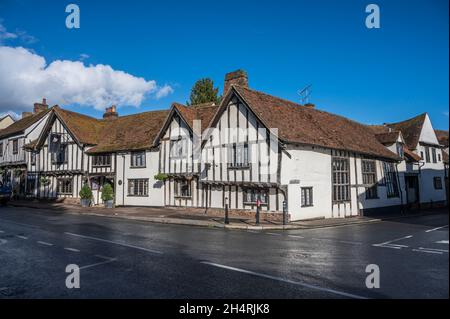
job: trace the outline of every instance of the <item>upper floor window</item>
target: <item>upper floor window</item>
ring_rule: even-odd
[[[366,199],[371,199],[376,198],[378,197],[377,190],[376,163],[374,160],[373,160],[363,160],[362,163],[362,168],[363,184],[366,185]]]
[[[336,202],[350,201],[350,167],[349,159],[344,157],[332,157],[332,187],[333,201]]]
[[[425,148],[425,161],[428,163],[430,163],[430,149],[427,145]]]
[[[433,163],[437,163],[437,155],[436,148],[432,147],[434,148],[431,148],[432,155],[432,159]]]
[[[440,163],[441,159],[441,155],[442,154],[438,153],[438,160]],[[1,155],[0,154],[0,156],[1,156]]]
[[[51,154],[52,163],[55,164],[62,164],[67,162],[68,156],[68,146],[67,144],[62,142],[62,134],[58,134],[54,133],[56,134],[51,134],[49,140],[49,151]]]
[[[396,171],[393,163],[384,162],[383,165],[385,183],[387,192],[387,196],[388,198],[393,197],[399,197],[398,179]]]
[[[191,182],[190,180],[182,179],[177,179],[179,180],[175,180],[175,196],[178,197],[191,197]]]
[[[35,152],[31,152],[30,155],[30,164],[32,165],[36,165],[36,154]]]
[[[95,155],[92,160],[92,163],[93,167],[107,167],[111,166],[111,154],[108,154],[104,155]]]
[[[3,142],[0,142],[0,157],[3,157]]]
[[[396,145],[397,153],[399,156],[399,157],[403,158],[404,156],[404,151],[403,144],[399,142],[397,142]]]
[[[250,155],[248,143],[233,143],[235,144],[231,144],[228,150],[228,166],[232,168],[248,167],[250,164]]]
[[[18,139],[16,139],[12,141],[13,145],[13,154],[18,154]]]
[[[145,151],[141,151],[143,152],[133,152],[131,155],[131,161],[130,166],[134,168],[142,168],[146,166],[146,162],[145,155],[146,155]]]
[[[187,156],[187,139],[185,138],[180,136],[179,138],[173,139],[170,140],[170,156],[173,158],[183,158]]]

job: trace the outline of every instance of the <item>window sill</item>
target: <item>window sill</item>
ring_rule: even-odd
[[[313,207],[315,206],[313,205],[301,205],[302,208]]]
[[[94,166],[93,164],[92,168],[111,168],[111,165],[96,165]]]
[[[149,197],[149,195],[127,195],[127,197]]]
[[[192,196],[174,196],[175,199],[192,199]]]
[[[250,205],[255,206],[258,204],[255,202],[245,202],[242,204],[246,205]],[[261,203],[260,206],[268,206],[268,204],[266,203]]]
[[[244,165],[242,166],[228,166],[228,169],[231,170],[245,170],[250,169],[250,165]]]
[[[130,166],[130,169],[141,169],[146,168],[146,166]]]

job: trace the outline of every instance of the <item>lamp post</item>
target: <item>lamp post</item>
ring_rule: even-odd
[[[261,202],[259,198],[258,198],[256,202],[256,225],[259,225],[260,219],[260,210]]]
[[[229,220],[228,207],[228,199],[229,198],[225,197],[225,218],[224,222],[227,226],[229,224]]]
[[[285,199],[283,202],[283,225],[286,225],[287,223],[286,224],[287,220],[287,203]]]

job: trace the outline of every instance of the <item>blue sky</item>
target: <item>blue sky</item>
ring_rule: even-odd
[[[209,77],[222,89],[224,73],[241,68],[248,72],[251,87],[277,96],[296,101],[300,100],[297,91],[308,84],[312,84],[312,101],[320,109],[345,116],[364,123],[394,122],[425,112],[429,113],[436,128],[448,129],[449,87],[448,0],[336,1],[332,0],[306,1],[243,1],[140,1],[136,0],[118,1],[24,1],[1,0],[0,5],[0,22],[9,32],[25,35],[3,41],[0,45],[14,47],[22,46],[45,58],[47,65],[56,60],[80,60],[82,54],[89,55],[82,61],[86,65],[105,64],[134,76],[156,81],[158,86],[169,85],[174,92],[158,99],[154,94],[146,96],[139,107],[121,105],[120,115],[155,109],[168,108],[173,101],[186,102],[193,84],[198,78]],[[381,10],[381,29],[367,29],[365,25],[365,7],[370,3],[377,3]],[[75,2],[81,10],[81,29],[67,29],[65,25],[65,6]],[[67,105],[72,109],[95,116],[101,116],[102,112],[89,106]]]

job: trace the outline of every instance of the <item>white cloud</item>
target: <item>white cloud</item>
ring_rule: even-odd
[[[101,64],[88,66],[79,61],[59,60],[54,61],[47,65],[45,58],[22,47],[0,46],[0,112],[8,110],[19,110],[30,109],[33,103],[45,97],[50,104],[76,104],[92,106],[99,111],[112,104],[120,105],[140,106],[145,97],[150,95],[158,99],[172,93],[173,89],[168,84],[160,88],[154,80],[146,80],[141,77],[137,77],[122,71],[114,70],[111,66]]]
[[[8,32],[7,30],[0,21],[0,45],[4,40],[13,39],[14,39],[18,37],[18,35],[14,33]]]
[[[87,54],[84,53],[80,54],[80,58],[79,56],[80,61],[84,61],[84,60],[89,58],[90,56]]]

